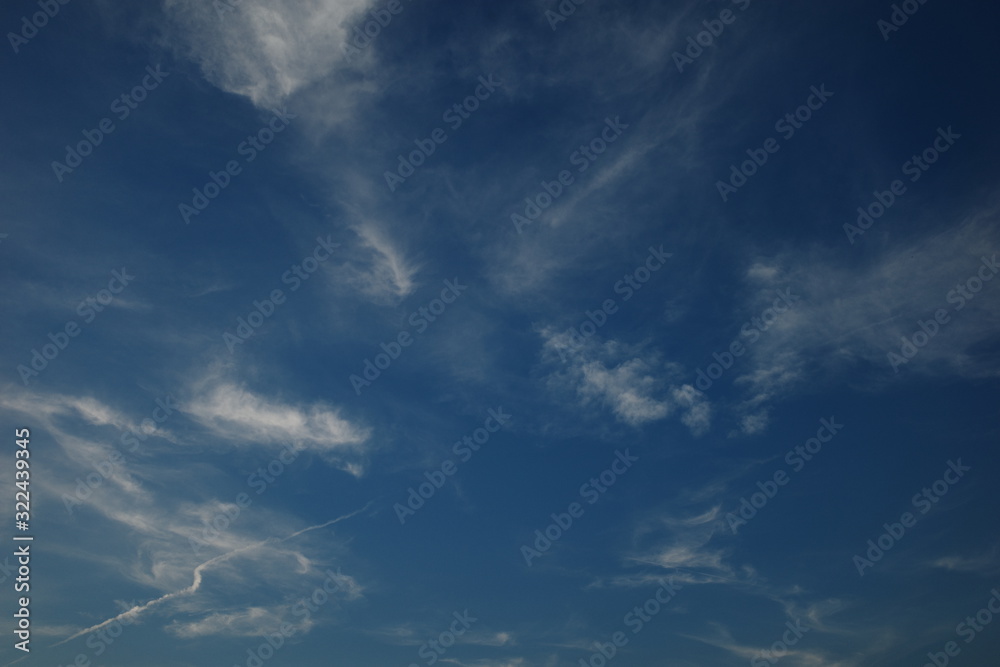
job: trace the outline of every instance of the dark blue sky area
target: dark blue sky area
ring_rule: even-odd
[[[3,33],[0,264],[5,312],[2,416],[10,437],[0,505],[14,521],[16,482],[31,480],[30,529],[9,534],[32,535],[30,590],[16,591],[14,545],[0,562],[7,633],[0,664],[173,667],[211,665],[554,667],[618,665],[845,667],[989,664],[1000,647],[996,478],[1000,365],[995,81],[995,10],[980,3],[540,2],[438,2],[339,0],[144,3],[17,1],[0,8]],[[30,475],[17,476],[15,429],[30,429]],[[30,594],[31,641],[18,648],[12,619]]]

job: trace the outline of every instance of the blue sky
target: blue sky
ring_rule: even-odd
[[[973,2],[842,3],[525,1],[499,3],[339,0],[145,3],[18,0],[0,10],[4,34],[2,132],[3,421],[9,437],[1,506],[14,519],[16,429],[31,429],[31,653],[14,648],[15,542],[0,566],[7,631],[0,664],[97,666],[314,665],[509,667],[759,665],[818,667],[988,664],[1000,648],[997,469],[1000,302],[995,81],[995,10]]]

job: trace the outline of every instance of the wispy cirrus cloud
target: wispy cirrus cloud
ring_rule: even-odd
[[[319,403],[304,407],[271,400],[229,382],[210,382],[197,388],[194,396],[184,404],[184,411],[216,435],[235,442],[266,444],[289,443],[298,449],[312,450],[321,453],[356,449],[368,441],[371,430],[340,417],[338,409]]]
[[[417,288],[415,277],[419,267],[408,260],[404,252],[393,243],[382,229],[373,223],[367,222],[353,228],[359,239],[358,249],[354,260],[347,261],[334,271],[334,281],[350,286],[374,302],[380,304],[397,305]]]
[[[747,431],[757,432],[766,421],[766,406],[800,387],[804,383],[831,382],[860,368],[867,383],[877,387],[915,374],[927,377],[997,377],[1000,369],[994,358],[980,353],[1000,341],[1000,284],[982,280],[982,291],[967,300],[955,289],[977,275],[985,257],[990,263],[1000,245],[997,208],[984,208],[967,215],[959,225],[946,233],[922,234],[904,239],[869,261],[833,256],[819,248],[754,257],[746,274],[748,296],[744,311],[756,312],[767,303],[757,298],[788,284],[803,298],[772,325],[748,351],[749,366],[733,382],[744,393],[738,410],[745,415]],[[901,340],[921,330],[917,322],[931,320],[939,309],[947,311],[949,319],[917,354],[894,372],[887,356],[890,351],[900,355]]]
[[[168,0],[164,8],[172,23],[166,30],[166,39],[178,51],[199,64],[206,79],[224,91],[248,97],[256,106],[271,109],[279,106],[293,93],[329,75],[344,59],[343,47],[350,33],[350,22],[368,6],[368,0],[279,0],[272,2],[261,0],[244,0],[230,9],[218,10],[218,5],[230,6],[225,3],[208,3],[195,0]]]
[[[668,418],[676,412],[681,413],[681,421],[696,435],[703,435],[711,424],[711,407],[704,395],[693,387],[679,382],[678,367],[674,364],[660,364],[655,355],[630,348],[616,341],[608,341],[600,345],[591,340],[576,345],[569,334],[544,327],[540,332],[543,339],[543,358],[549,363],[563,365],[563,370],[554,370],[548,377],[550,388],[575,391],[584,406],[594,401],[609,408],[619,420],[631,426],[636,426]]]

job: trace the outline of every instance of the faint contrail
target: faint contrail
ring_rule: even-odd
[[[370,501],[366,506],[349,514],[336,518],[321,524],[305,528],[283,538],[276,540],[270,537],[260,542],[233,550],[215,557],[197,566],[193,572],[193,583],[188,587],[179,591],[166,594],[145,604],[136,606],[103,622],[80,631],[52,646],[58,646],[66,643],[78,637],[98,630],[116,621],[123,619],[133,619],[150,608],[177,597],[194,593],[200,588],[202,581],[202,573],[206,568],[240,554],[260,547],[271,542],[281,543],[307,532],[325,527],[350,518],[366,510],[372,505]]]

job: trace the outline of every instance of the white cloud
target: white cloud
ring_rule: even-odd
[[[930,563],[931,567],[944,569],[952,572],[973,573],[988,577],[994,576],[1000,569],[1000,546],[995,545],[988,551],[965,555],[955,555],[938,558]]]
[[[755,413],[742,416],[740,420],[740,432],[745,435],[753,435],[761,433],[765,431],[770,422],[770,417],[768,409],[762,409]]]
[[[711,423],[711,407],[705,399],[703,394],[690,385],[683,385],[679,387],[673,387],[671,391],[674,401],[685,411],[681,418],[682,423],[690,429],[694,435],[699,436],[707,432]]]
[[[777,279],[779,272],[777,267],[760,262],[756,262],[747,269],[747,278],[754,281],[761,281],[772,282]]]
[[[567,333],[545,328],[540,331],[544,341],[543,356],[546,360],[564,367],[564,371],[557,371],[549,376],[550,386],[573,388],[585,405],[596,401],[611,409],[619,420],[632,426],[637,426],[669,417],[677,411],[681,412],[681,421],[696,435],[702,435],[708,430],[711,420],[711,408],[703,394],[690,385],[674,383],[677,373],[676,365],[657,363],[652,355],[644,358],[616,341],[608,341],[602,347],[590,340],[576,346]]]
[[[195,396],[185,403],[184,410],[218,436],[232,441],[267,444],[289,443],[298,449],[307,449],[323,453],[354,449],[366,442],[370,433],[369,429],[354,424],[340,417],[337,410],[321,404],[305,407],[291,405],[269,400],[230,383],[223,382],[199,388]]]
[[[127,461],[134,460],[132,449],[121,444],[123,432],[130,431],[137,436],[135,442],[146,448],[152,442],[145,439],[152,435],[172,442],[176,440],[170,432],[160,427],[144,429],[141,424],[119,410],[93,397],[41,393],[20,389],[6,392],[0,400],[0,407],[30,416],[36,426],[33,430],[47,432],[63,451],[60,463],[45,482],[38,482],[49,489],[69,509],[83,503],[100,486],[103,491],[112,486],[136,499],[145,495],[141,481],[135,477]],[[117,429],[110,438],[106,426]],[[121,456],[125,456],[126,464],[121,463]]]
[[[257,106],[270,109],[278,107],[294,92],[323,78],[344,61],[343,47],[355,22],[368,5],[368,0],[243,0],[231,11],[218,12],[215,3],[198,0],[168,0],[165,6],[167,14],[174,22],[174,32],[167,36],[176,48],[199,64],[207,80],[224,91],[246,96]]]
[[[738,574],[725,561],[727,554],[725,549],[708,546],[720,526],[719,516],[722,510],[718,505],[701,514],[679,518],[668,516],[658,519],[670,534],[668,539],[633,559],[652,564],[668,570],[680,581],[686,583],[717,583],[721,580],[738,583]],[[748,571],[743,573],[743,582],[748,581]]]
[[[300,521],[294,516],[261,506],[240,510],[231,502],[236,490],[218,499],[216,484],[227,481],[208,465],[187,459],[180,467],[147,459],[160,451],[146,442],[141,459],[126,451],[125,458],[76,500],[76,512],[89,512],[86,527],[68,514],[57,516],[75,547],[65,549],[65,556],[83,560],[161,594],[147,601],[129,603],[104,622],[84,630],[64,626],[48,634],[72,639],[116,620],[127,622],[152,615],[185,613],[185,621],[168,626],[176,635],[190,637],[217,634],[244,635],[257,622],[267,621],[249,591],[260,582],[266,582],[281,602],[307,595],[327,569],[311,560],[312,545],[296,546],[304,533],[316,532],[364,512],[367,507],[322,524],[287,532]],[[38,495],[60,505],[79,491],[84,475],[95,477],[95,462],[106,462],[115,449],[106,436],[107,427],[134,428],[136,420],[96,398],[22,391],[4,394],[0,408],[32,415],[35,428],[63,450],[46,477],[38,481]],[[334,410],[321,405],[304,408],[268,401],[226,383],[201,386],[197,409],[187,414],[203,419],[215,435],[230,438],[257,438],[251,442],[287,442],[324,453],[362,443],[368,432],[339,418]],[[351,600],[361,596],[362,586],[350,576],[340,575],[337,599]],[[330,550],[339,548],[323,530],[323,562],[329,562]],[[100,525],[101,544],[88,544],[87,535]],[[268,537],[274,526],[286,526],[281,537]],[[225,527],[217,528],[219,516],[228,517]],[[141,486],[134,478],[156,482]],[[308,632],[309,624],[297,623],[300,630]]]
[[[302,589],[302,575],[322,576],[322,572],[302,552],[281,545],[302,535],[349,519],[368,509],[370,505],[321,524],[304,528],[280,538],[254,539],[228,534],[227,539],[240,545],[199,563],[187,572],[182,572],[195,554],[183,546],[178,549],[176,540],[164,540],[162,549],[156,554],[160,563],[150,568],[156,579],[145,583],[162,588],[170,584],[174,574],[180,574],[192,583],[143,603],[134,603],[120,613],[92,626],[80,630],[55,645],[60,645],[119,621],[128,624],[165,607],[167,603],[178,605],[188,614],[202,613],[212,609],[220,594],[230,595],[248,588],[248,582],[258,578],[268,581],[272,587],[285,590],[286,596],[297,590],[300,597],[313,591]],[[278,618],[275,612],[249,606],[242,611],[226,615],[213,612],[193,623],[174,623],[167,627],[180,636],[190,637],[211,634],[243,634],[239,629],[259,628],[261,619]],[[190,539],[194,533],[189,526],[171,519],[153,505],[147,509],[121,508],[116,518],[147,536],[156,533],[176,537],[186,533]],[[335,580],[336,597],[349,600],[359,598],[362,588],[355,579],[338,572]],[[307,620],[295,623],[300,631],[308,631],[312,624]],[[206,575],[212,575],[215,580],[212,586],[206,583]],[[142,580],[138,572],[133,572],[133,579]],[[236,631],[226,623],[238,623]],[[241,561],[237,567],[230,564],[235,560]]]
[[[996,225],[996,210],[982,210],[946,233],[902,241],[869,261],[837,258],[824,248],[753,259],[746,275],[755,291],[744,310],[758,314],[775,289],[788,287],[803,298],[784,314],[749,348],[747,368],[733,383],[746,392],[738,411],[744,413],[742,428],[747,433],[759,432],[767,422],[766,404],[797,389],[805,382],[828,381],[863,368],[867,383],[876,386],[917,376],[997,377],[1000,373],[996,358],[981,352],[996,342],[1000,324],[1000,277],[984,283],[981,291],[958,311],[957,303],[948,301],[950,290],[974,277],[982,265],[982,257],[993,258],[1000,241]],[[938,309],[946,310],[950,318],[918,353],[895,373],[886,355],[891,351],[899,355],[902,336],[910,338],[919,330],[918,320],[931,320]]]
[[[396,305],[415,290],[414,276],[419,268],[408,261],[402,252],[389,241],[381,230],[371,223],[364,223],[353,228],[360,238],[360,247],[356,255],[361,257],[364,261],[363,265],[347,262],[334,272],[333,277],[336,282],[349,285],[377,303]]]
[[[207,636],[227,636],[256,637],[268,632],[272,632],[286,622],[291,608],[287,604],[272,608],[267,608],[255,606],[227,613],[212,613],[201,619],[191,622],[174,621],[165,628],[170,632],[182,639]]]
[[[620,420],[634,426],[650,421],[655,421],[669,416],[673,406],[669,402],[652,397],[658,381],[649,373],[650,369],[642,359],[631,359],[611,368],[606,367],[602,361],[586,362],[579,367],[584,379],[578,388],[580,393],[585,399],[596,398],[609,405]]]
[[[40,394],[19,388],[8,391],[2,401],[4,407],[51,418],[59,416],[76,416],[95,426],[111,425],[120,428],[139,428],[118,411],[92,397],[84,396],[70,396],[58,394]]]
[[[513,642],[513,636],[507,632],[497,632],[490,634],[470,634],[466,640],[466,643],[474,645],[491,646],[497,647],[507,645]]]

